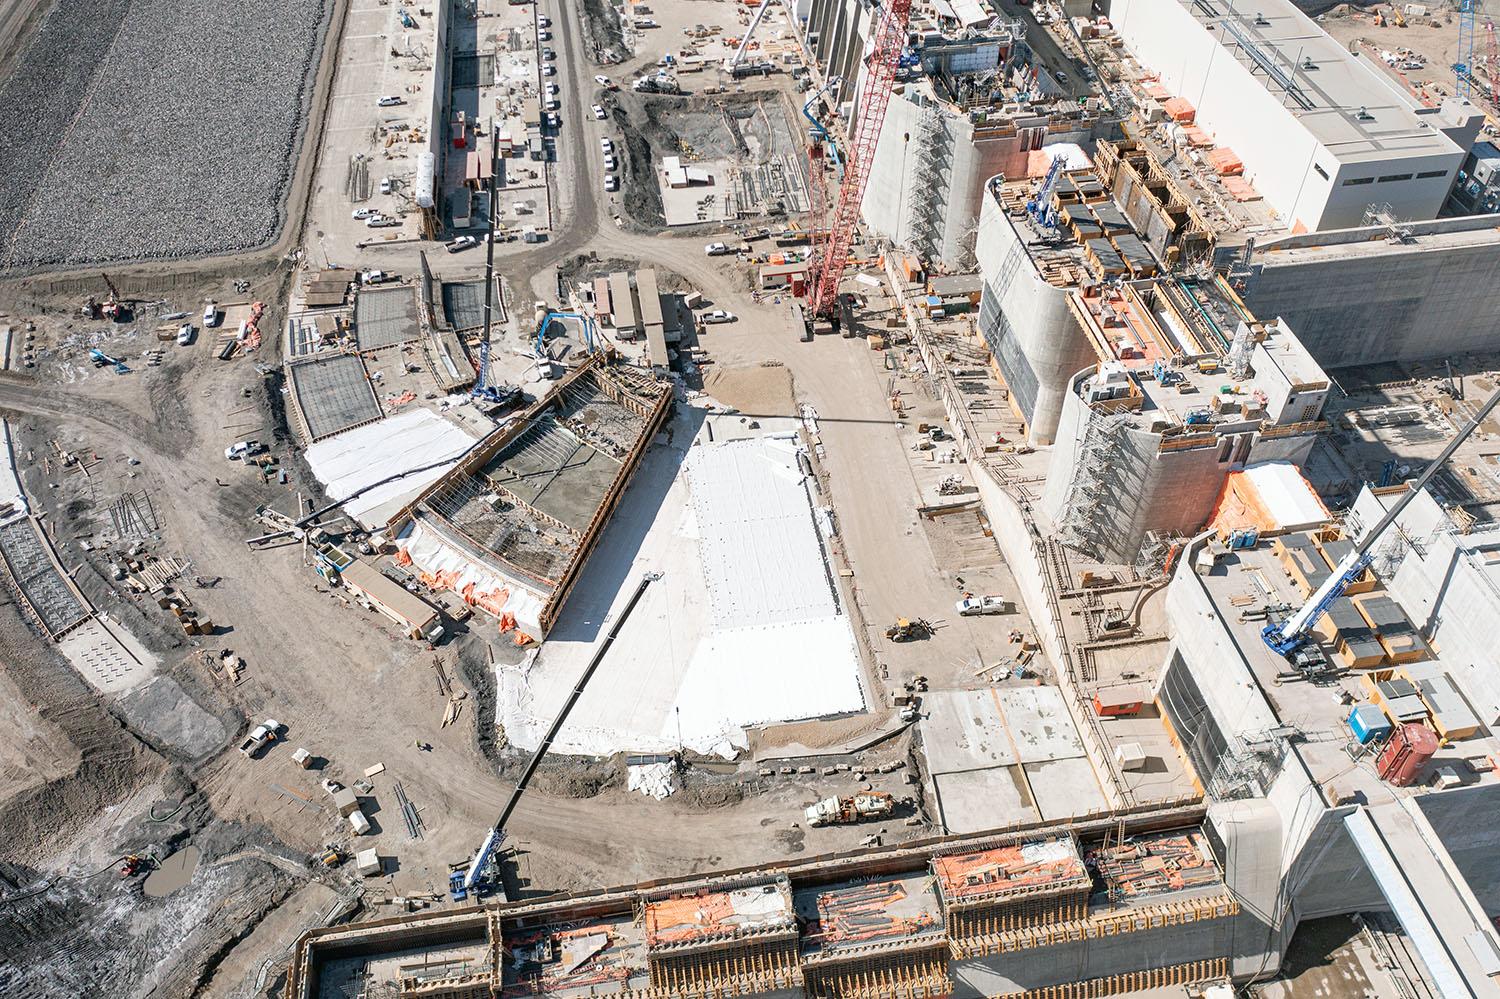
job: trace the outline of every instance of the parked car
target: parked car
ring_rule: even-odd
[[[357,208],[352,211],[352,218],[355,220],[365,220],[375,216],[378,214],[374,209],[366,207]]]
[[[380,180],[379,190],[382,195],[387,195],[393,192],[394,186],[394,180],[389,177],[385,177]]]
[[[594,80],[598,85],[607,89],[611,89],[615,86],[609,77],[602,75],[595,75]]]
[[[541,14],[538,18],[538,26],[545,29],[550,27],[552,23],[550,17]]]
[[[397,227],[401,225],[401,220],[394,218],[381,216],[367,220],[366,225],[371,228],[378,228]]]
[[[591,109],[595,119],[601,121],[606,120],[607,116],[606,108],[599,104],[593,104]]]
[[[262,749],[277,740],[282,727],[278,721],[269,718],[253,729],[239,747],[242,754],[252,758]]]
[[[704,249],[706,255],[711,256],[726,255],[732,252],[731,248],[726,244],[722,242],[714,242],[706,245]]]
[[[400,105],[405,103],[403,98],[399,96],[383,96],[378,99],[377,105],[380,107],[387,107]]]
[[[707,324],[734,323],[737,319],[736,315],[725,310],[716,309],[702,313],[699,318],[702,323]]]
[[[608,137],[601,137],[600,142],[600,147],[603,154],[608,155],[613,154],[613,141]]]
[[[542,65],[542,73],[546,76],[552,76],[556,74],[556,65],[549,63]]]
[[[613,155],[604,156],[604,167],[606,171],[612,172],[616,170],[619,164]]]
[[[544,92],[549,96],[558,96],[560,91],[559,85],[555,83],[549,82],[544,85]]]
[[[203,324],[205,328],[212,328],[218,325],[220,314],[218,308],[213,303],[209,303],[205,308],[203,314]]]
[[[456,238],[446,244],[447,251],[450,253],[456,253],[475,246],[478,242],[475,237],[468,235],[464,235]]]
[[[547,30],[538,30],[538,40],[544,42],[551,41],[551,33]]]
[[[179,329],[176,338],[176,343],[180,346],[186,346],[192,343],[194,338],[195,329],[191,323],[183,323]]]
[[[604,178],[604,190],[607,192],[614,192],[618,190],[618,178],[613,174],[606,174]]]
[[[547,126],[553,129],[557,129],[561,127],[561,120],[559,114],[554,111],[550,111],[546,113],[546,122]]]
[[[542,59],[549,62],[556,60],[556,53],[551,47],[544,47],[542,50]]]

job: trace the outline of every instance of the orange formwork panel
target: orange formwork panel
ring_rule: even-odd
[[[1171,119],[1180,123],[1187,124],[1195,121],[1196,111],[1193,105],[1182,97],[1172,97],[1163,102],[1163,108],[1165,112]]]
[[[1195,125],[1188,125],[1183,128],[1183,137],[1190,147],[1199,148],[1208,148],[1214,145],[1213,140],[1205,130]]]
[[[1221,176],[1237,175],[1243,173],[1243,164],[1239,157],[1228,147],[1219,147],[1206,152],[1206,158],[1210,166]]]
[[[1251,202],[1261,200],[1262,196],[1258,190],[1249,182],[1242,177],[1232,175],[1224,177],[1222,181],[1226,190],[1235,201],[1242,202]]]

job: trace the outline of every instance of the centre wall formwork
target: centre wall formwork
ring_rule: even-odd
[[[975,265],[974,224],[980,213],[988,180],[1000,174],[1012,179],[1026,176],[1033,141],[1089,143],[1093,136],[1093,127],[1051,132],[1046,115],[985,126],[973,123],[967,115],[914,87],[892,96],[873,160],[862,207],[863,216],[872,231],[899,246],[910,246],[927,259],[940,262],[951,271],[970,271]],[[923,125],[929,115],[935,127],[929,132]],[[921,177],[932,177],[932,183],[921,182]]]
[[[1134,972],[1162,971],[1170,981],[1172,969],[1183,969],[1181,981],[1204,980],[1228,974],[1233,943],[1233,918],[1202,919],[1138,932],[1093,936],[1036,948],[1018,950],[953,963],[951,972],[955,985],[953,999],[975,999],[1029,992],[1071,983],[1110,978]]]
[[[1189,536],[1200,530],[1209,519],[1229,473],[1257,461],[1289,461],[1302,467],[1311,453],[1316,438],[1309,434],[1282,437],[1266,436],[1251,430],[1228,434],[1206,433],[1198,445],[1168,447],[1162,434],[1124,423],[1116,429],[1106,476],[1112,487],[1091,515],[1098,529],[1091,533],[1106,540],[1094,556],[1114,563],[1132,563],[1148,532]],[[1076,375],[1067,394],[1039,510],[1045,525],[1061,530],[1074,484],[1080,472],[1084,442],[1091,422],[1130,419],[1095,412],[1081,396],[1082,383],[1097,370],[1090,366]]]

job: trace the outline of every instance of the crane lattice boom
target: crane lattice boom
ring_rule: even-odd
[[[890,0],[879,23],[866,63],[866,76],[857,119],[851,132],[851,141],[845,157],[845,174],[830,224],[829,234],[809,303],[810,316],[830,317],[834,312],[838,288],[847,264],[860,214],[862,200],[905,40],[912,0]]]

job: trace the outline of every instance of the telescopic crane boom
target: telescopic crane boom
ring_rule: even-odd
[[[1408,504],[1429,482],[1500,401],[1500,389],[1497,389],[1411,486],[1340,563],[1325,581],[1292,616],[1279,623],[1268,624],[1262,631],[1263,639],[1270,648],[1282,655],[1290,655],[1304,643],[1312,626],[1364,571],[1373,559],[1369,551],[1376,541],[1396,520]]]

